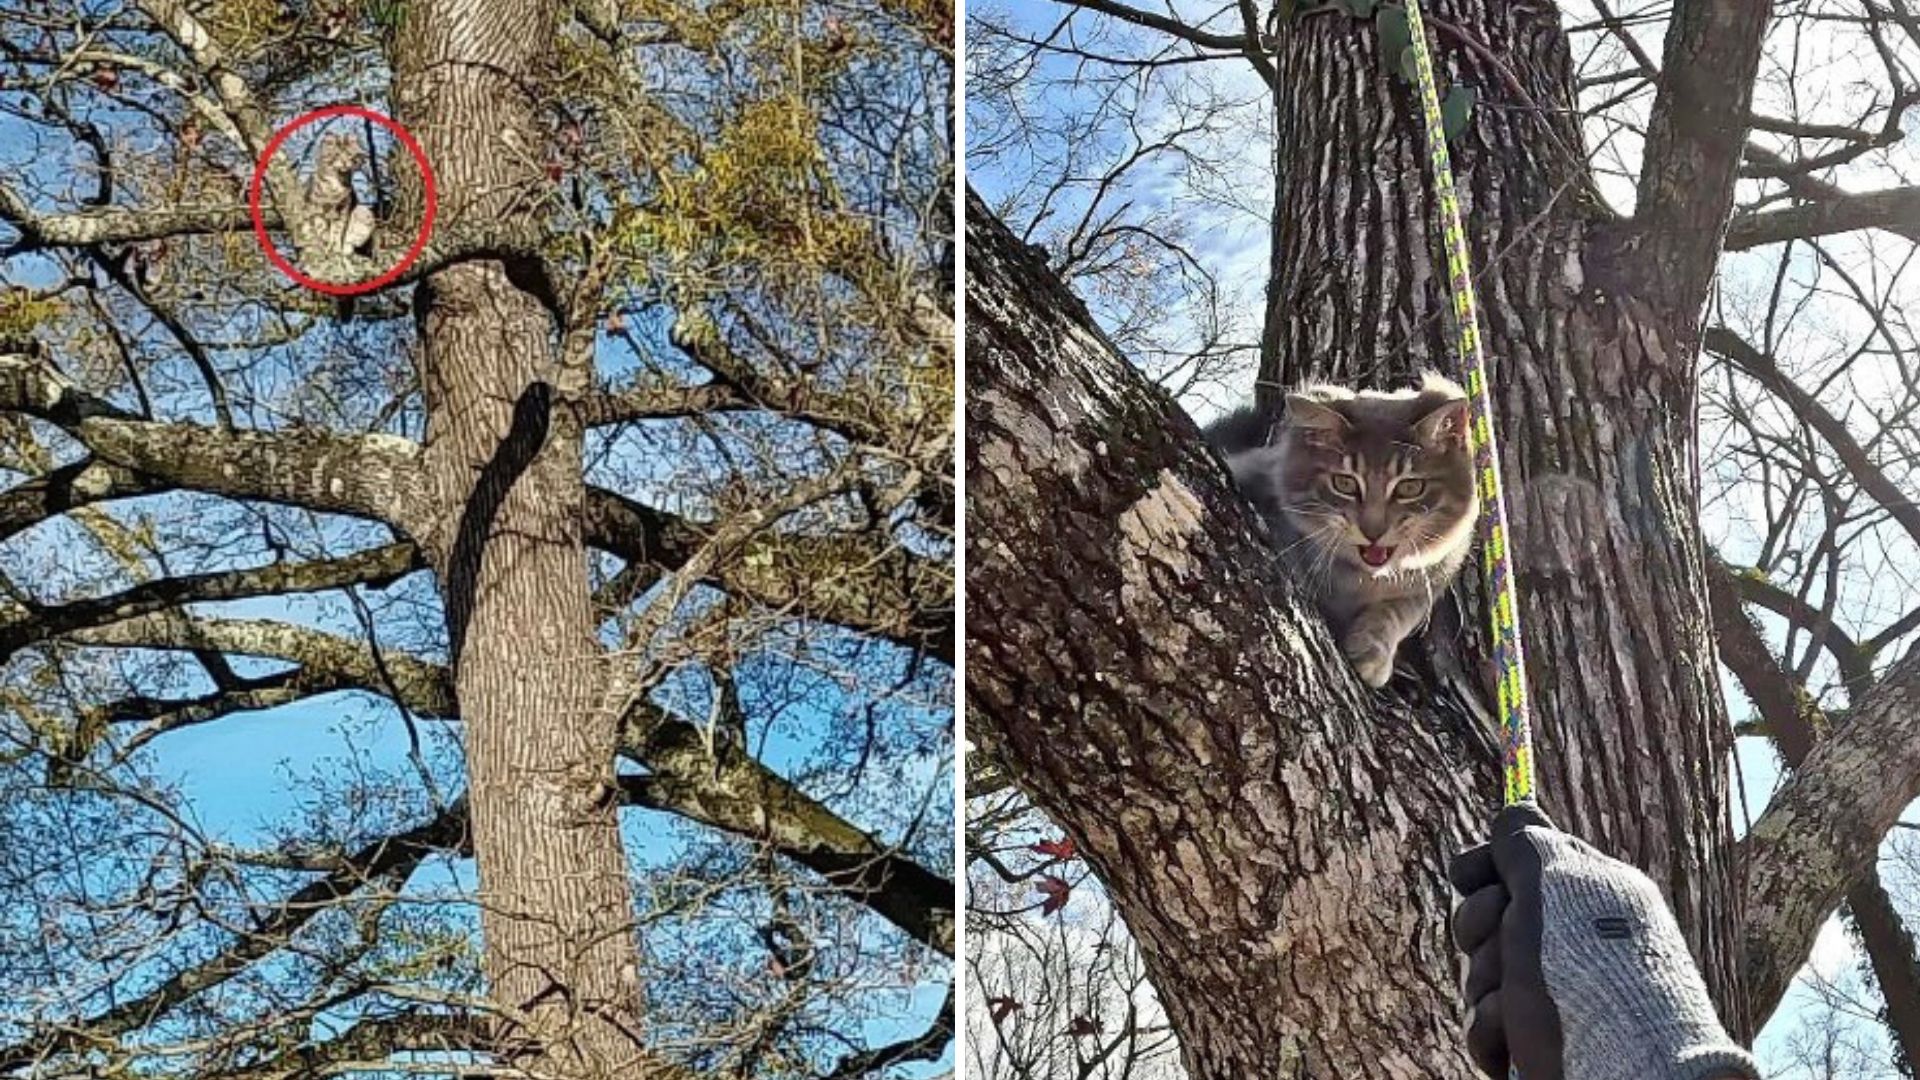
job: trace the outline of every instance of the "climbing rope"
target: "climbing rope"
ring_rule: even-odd
[[[1508,540],[1510,533],[1496,441],[1487,365],[1480,335],[1470,259],[1455,185],[1433,62],[1417,0],[1404,0],[1417,88],[1422,109],[1458,333],[1458,348],[1471,410],[1470,429],[1482,515],[1487,525],[1482,561],[1489,597],[1494,659],[1498,675],[1497,708],[1502,737],[1505,802],[1510,805],[1534,801],[1534,761],[1518,597]]]

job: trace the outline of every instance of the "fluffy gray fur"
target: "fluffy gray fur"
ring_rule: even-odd
[[[315,230],[317,245],[325,254],[338,257],[364,253],[375,227],[374,216],[370,207],[360,203],[353,186],[353,176],[367,164],[367,155],[363,147],[348,135],[336,133],[325,136],[320,144],[316,164],[307,192],[309,227]]]
[[[1207,438],[1223,453],[1237,484],[1264,517],[1284,565],[1317,604],[1356,671],[1370,686],[1384,686],[1391,677],[1399,644],[1423,624],[1435,603],[1468,559],[1478,512],[1467,433],[1468,410],[1465,392],[1449,380],[1429,373],[1418,388],[1392,392],[1358,391],[1336,386],[1308,386],[1288,395],[1285,413],[1276,423],[1247,408],[1208,427]]]

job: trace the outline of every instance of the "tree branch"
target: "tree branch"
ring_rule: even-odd
[[[1445,888],[1441,864],[1497,783],[1491,738],[1451,686],[1432,679],[1411,692],[1370,693],[1358,682],[1320,620],[1295,593],[1219,464],[1180,409],[1116,353],[1083,306],[970,191],[967,220],[967,554],[969,735],[1003,760],[1021,789],[1068,831],[1123,913],[1166,1000],[1188,1003],[1174,1018],[1186,1046],[1218,1049],[1199,1073],[1245,1076],[1288,1054],[1331,1062],[1372,1060],[1405,1075],[1465,1075],[1458,1040],[1437,1016],[1453,1011],[1458,980],[1444,941]],[[1298,990],[1322,984],[1330,957],[1357,970],[1396,970],[1396,1005],[1371,1015]],[[1285,1018],[1217,1015],[1198,1004],[1230,992],[1236,999],[1284,1002]],[[1432,1039],[1407,1039],[1406,1002],[1416,999],[1435,1014]],[[1349,892],[1362,877],[1389,906],[1316,902]],[[1395,809],[1375,812],[1388,789]]]
[[[467,806],[463,797],[429,822],[362,847],[344,866],[291,893],[268,915],[220,953],[172,974],[152,989],[77,1024],[0,1049],[0,1071],[23,1068],[53,1056],[82,1052],[151,1024],[191,998],[239,974],[255,962],[283,948],[311,920],[367,886],[398,887],[430,854],[458,848],[465,842]]]
[[[623,777],[623,787],[633,804],[673,813],[748,839],[766,842],[782,855],[820,874],[831,887],[866,905],[921,942],[949,957],[953,955],[953,882],[930,871],[899,850],[881,844],[773,772],[725,734],[706,735],[695,726],[644,704],[630,716],[622,736],[623,752],[651,770],[647,777]]]
[[[79,735],[69,752],[76,760],[90,752],[97,736],[112,724],[137,723],[141,725],[124,743],[120,751],[127,755],[153,740],[178,729],[216,721],[236,713],[261,711],[343,690],[360,690],[387,697],[395,690],[384,682],[367,683],[365,669],[346,670],[324,666],[305,666],[263,677],[238,680],[203,695],[187,698],[129,697],[83,709],[78,726]],[[451,689],[443,688],[437,693],[401,702],[414,715],[425,719],[452,720],[454,714],[435,710],[451,707]]]
[[[380,1075],[392,1071],[394,1054],[407,1052],[469,1058],[492,1047],[491,1018],[467,1013],[410,1012],[392,1016],[360,1019],[347,1029],[324,1040],[307,1040],[277,1056],[237,1068],[196,1074],[192,1080],[301,1080],[326,1076]],[[501,1074],[489,1070],[471,1072],[450,1063],[434,1072],[435,1076],[466,1078]]]
[[[1112,0],[1064,0],[1071,6],[1101,13],[1141,27],[1157,30],[1202,47],[1240,53],[1258,49],[1258,42],[1244,34],[1222,34],[1201,30],[1172,17],[1140,9]]]
[[[186,88],[178,73],[158,68],[138,56],[116,59],[141,68],[214,115],[209,117],[249,159],[257,159],[272,137],[272,120],[221,44],[181,0],[138,0],[138,6],[180,50],[218,100],[217,108]],[[22,231],[21,240],[1,253],[63,245],[83,246],[110,241],[137,241],[195,232],[239,232],[252,228],[246,208],[134,209],[106,207],[68,214],[38,215],[16,194],[0,188],[0,215]],[[433,238],[412,265],[382,288],[392,289],[421,279],[458,262],[496,258],[528,274],[528,286],[548,307],[557,309],[556,268],[543,254],[539,223],[525,214],[440,221]],[[287,155],[276,154],[266,167],[264,217],[270,227],[290,227],[298,235],[311,227],[303,186]],[[398,262],[413,236],[390,236],[391,230],[379,230],[372,256],[333,257],[304,268],[312,277],[347,284],[372,278]]]
[[[927,1030],[917,1035],[907,1037],[883,1046],[847,1055],[823,1080],[852,1080],[901,1064],[938,1059],[952,1040],[955,1023],[955,990],[950,982],[941,1010]]]
[[[1787,672],[1742,607],[1739,582],[1724,566],[1710,565],[1710,598],[1720,657],[1752,699],[1788,768],[1800,769],[1820,735],[1833,728],[1802,687]],[[1870,865],[1867,875],[1847,889],[1846,899],[1887,1004],[1887,1019],[1909,1060],[1920,1060],[1920,969],[1916,964],[1911,937],[1879,880],[1877,865]],[[1801,960],[1790,956],[1783,961],[1764,961],[1748,984],[1756,1023],[1763,1023],[1786,990],[1782,975],[1789,977]]]
[[[1846,893],[1846,907],[1857,928],[1886,1005],[1885,1023],[1901,1046],[1905,1059],[1912,1063],[1920,1052],[1920,957],[1916,957],[1913,937],[1887,891],[1876,865]]]
[[[951,956],[953,884],[851,825],[729,741],[705,738],[698,728],[642,704],[626,726],[623,750],[654,774],[628,784],[636,803],[772,845],[784,855],[820,873],[829,885],[868,906],[932,948]],[[187,701],[132,700],[105,707],[98,720],[148,719],[136,743],[186,724],[205,722],[239,709],[266,707],[350,686],[404,699],[398,703],[423,716],[449,719],[457,715],[450,676],[442,666],[385,649],[378,661],[363,642],[278,622],[185,618],[168,612],[71,632],[71,639],[87,645],[185,650],[199,648],[299,663],[299,669]]]
[[[58,213],[37,213],[18,194],[0,186],[0,217],[18,229],[20,238],[0,249],[0,256],[64,247],[91,248],[106,244],[136,243],[189,235],[250,233],[253,221],[244,207],[101,207]],[[383,292],[412,283],[467,260],[498,260],[517,270],[530,267],[539,281],[527,283],[531,292],[551,291],[558,271],[542,253],[531,226],[519,219],[471,218],[440,221],[417,259],[382,287]],[[347,284],[376,277],[398,262],[411,238],[382,229],[374,238],[375,250],[368,256],[341,256],[302,269],[317,279]],[[288,230],[288,215],[272,207],[263,207],[262,220],[270,230]],[[553,296],[537,297],[552,307],[557,302]]]
[[[1920,227],[1920,187],[1907,187],[1857,194],[1840,193],[1826,199],[1797,206],[1735,217],[1728,230],[1724,247],[1729,251],[1743,251],[1792,239],[1807,239],[1870,228],[1877,228],[1909,234]]]
[[[1746,876],[1746,974],[1755,1017],[1764,1017],[1775,1005],[1811,948],[1820,927],[1850,889],[1869,874],[1881,840],[1920,791],[1920,650],[1913,650],[1850,708],[1848,723],[1812,747],[1801,766],[1788,778],[1742,843]]]
[[[810,617],[850,627],[926,651],[950,664],[954,657],[953,578],[944,562],[916,557],[887,535],[871,533],[827,536],[764,532],[747,541],[742,552],[715,565],[711,577],[714,585],[743,598],[774,608],[790,607]],[[586,538],[590,544],[632,562],[658,566],[662,572],[678,569],[702,547],[707,535],[693,524],[603,489],[588,489]]]
[[[399,702],[410,710],[427,716],[448,717],[456,714],[450,677],[442,666],[387,649],[377,659],[365,642],[294,624],[271,621],[188,617],[165,611],[70,632],[68,638],[83,645],[191,651],[206,650],[284,661],[384,696],[397,692],[406,700]]]
[[[720,383],[695,385],[661,384],[648,382],[617,389],[605,389],[586,395],[578,405],[582,422],[590,426],[603,426],[632,421],[689,417],[717,412],[752,409],[758,406],[730,386]]]
[[[33,643],[186,604],[339,588],[351,585],[383,586],[425,565],[413,544],[392,544],[341,558],[302,563],[277,563],[255,568],[167,578],[145,582],[116,594],[75,601],[54,607],[31,607],[0,621],[0,660]]]
[[[1684,315],[1688,326],[1694,326],[1712,280],[1734,194],[1735,179],[1749,128],[1752,91],[1771,5],[1767,0],[1676,0],[1668,29],[1657,94],[1651,110],[1633,228],[1644,280],[1662,283],[1644,294]]]
[[[860,379],[849,380],[845,387],[829,389],[814,378],[794,378],[766,371],[734,352],[705,317],[681,316],[672,327],[672,340],[676,347],[715,376],[722,386],[731,387],[741,398],[838,434],[854,444],[889,450],[911,458],[918,450],[915,441],[930,434],[900,416],[888,391],[866,386]]]
[[[1730,587],[1739,599],[1769,611],[1787,620],[1820,642],[1834,660],[1845,685],[1862,690],[1874,681],[1871,664],[1872,653],[1857,644],[1829,618],[1796,595],[1774,584],[1757,571],[1738,568],[1715,562],[1709,565],[1710,583],[1715,587]]]
[[[147,208],[101,207],[66,213],[38,214],[16,193],[0,186],[0,217],[12,223],[22,234],[18,241],[0,250],[0,256],[55,247],[89,247],[104,244],[133,243],[181,236],[249,232],[252,227],[250,214],[245,206],[227,207],[160,206]],[[266,210],[268,227],[279,228],[281,224],[277,212]]]
[[[146,421],[81,389],[38,358],[17,354],[0,354],[0,410],[20,412],[58,426],[93,451],[97,458],[175,487],[380,519],[406,532],[423,483],[417,467],[418,447],[408,440],[380,434],[346,436],[305,428],[277,432],[231,431],[189,424]]]
[[[4,541],[33,526],[70,511],[105,501],[159,493],[170,489],[165,483],[94,457],[86,457],[0,492],[0,541]]]
[[[1775,152],[1750,141],[1744,151],[1745,160],[1767,171],[1781,181],[1789,193],[1806,202],[1821,203],[1852,198],[1850,194],[1837,185],[1792,167],[1792,163]],[[1884,227],[1910,239],[1920,240],[1920,224],[1906,225],[1891,221]],[[1897,126],[1893,129],[1896,136],[1901,134]]]
[[[1819,434],[1845,466],[1856,483],[1886,511],[1916,543],[1920,543],[1920,506],[1887,477],[1848,430],[1847,425],[1780,369],[1776,359],[1756,348],[1723,325],[1707,329],[1702,345],[1709,351],[1724,358],[1765,387],[1802,422]]]

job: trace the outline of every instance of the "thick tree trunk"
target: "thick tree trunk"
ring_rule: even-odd
[[[640,1074],[640,991],[628,869],[619,832],[614,772],[618,720],[605,706],[588,584],[580,426],[570,406],[588,373],[562,368],[550,315],[537,300],[514,287],[500,263],[479,262],[443,270],[420,284],[417,300],[428,423],[425,463],[433,490],[435,528],[428,543],[446,607],[457,700],[465,728],[473,838],[479,876],[486,971],[508,1040],[531,1040],[520,1059],[544,1075],[597,1079]],[[538,88],[554,47],[559,4],[507,0],[415,0],[396,50],[396,109],[418,138],[438,175],[448,220],[530,214],[539,183]]]
[[[1698,306],[1674,295],[1704,288],[1614,256],[1624,224],[1608,221],[1586,196],[1589,181],[1571,92],[1567,44],[1552,6],[1457,0],[1433,4],[1440,67],[1481,92],[1469,131],[1454,147],[1489,352],[1521,585],[1544,803],[1557,820],[1605,850],[1642,866],[1667,892],[1732,1028],[1745,1030],[1726,775],[1731,736],[1718,684],[1702,574],[1694,447]],[[1276,265],[1290,269],[1277,293],[1260,387],[1270,409],[1284,386],[1308,377],[1387,387],[1426,367],[1455,374],[1454,333],[1413,91],[1384,73],[1371,24],[1328,15],[1299,19],[1282,34],[1281,111],[1293,119],[1277,207]],[[1475,602],[1466,617],[1476,659],[1482,615]],[[1720,220],[1661,228],[1716,230]]]

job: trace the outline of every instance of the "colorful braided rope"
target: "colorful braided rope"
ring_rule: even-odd
[[[1404,0],[1428,145],[1458,331],[1458,347],[1472,414],[1471,433],[1485,533],[1482,559],[1491,605],[1493,653],[1498,675],[1498,718],[1502,732],[1505,799],[1507,806],[1534,800],[1534,767],[1530,718],[1516,581],[1508,541],[1510,533],[1496,441],[1486,359],[1480,335],[1469,253],[1452,171],[1439,94],[1418,0]]]

